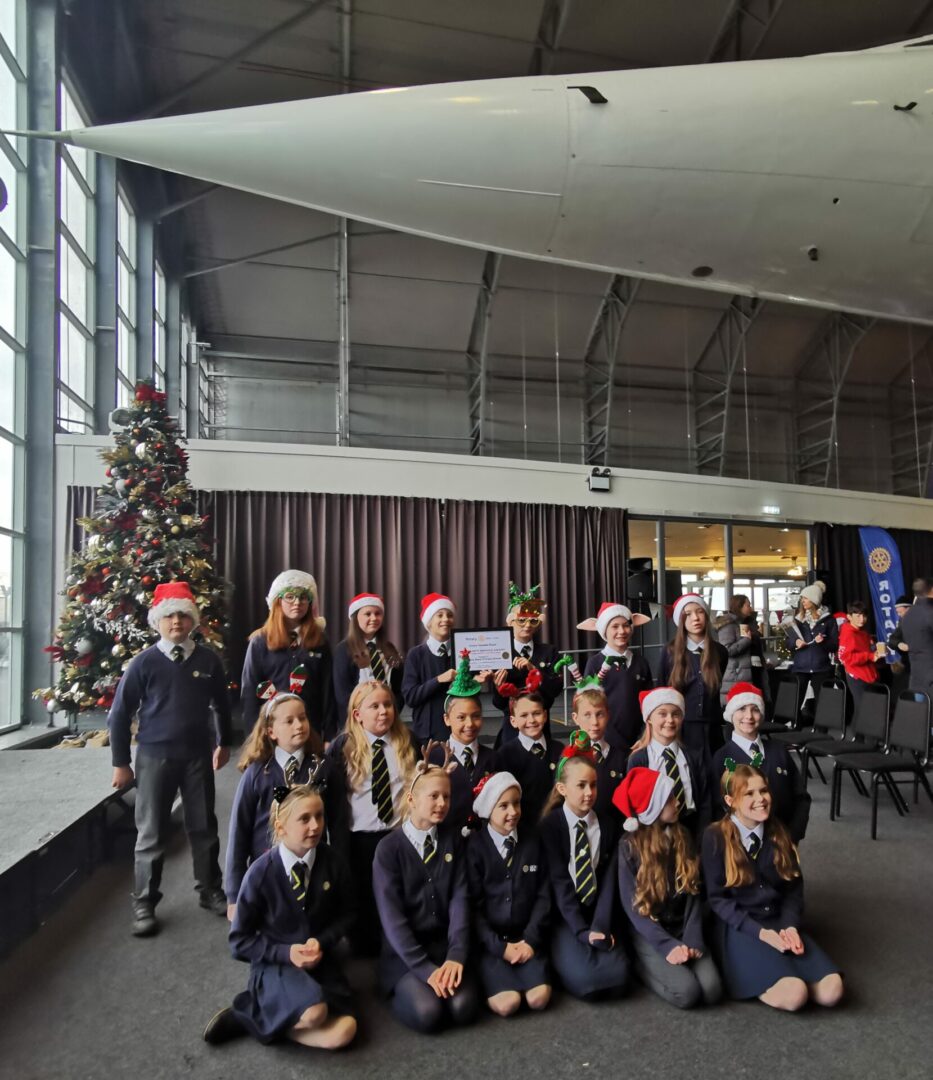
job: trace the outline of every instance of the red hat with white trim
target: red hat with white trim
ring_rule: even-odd
[[[734,714],[738,709],[748,705],[757,705],[763,716],[765,709],[762,691],[749,682],[738,682],[728,691],[723,714],[725,722],[731,722]]]
[[[651,690],[642,691],[639,695],[639,701],[643,719],[646,724],[652,712],[662,705],[667,704],[675,706],[680,709],[682,714],[685,710],[685,703],[683,695],[673,687],[658,687]]]
[[[709,614],[709,606],[701,595],[693,593],[689,593],[678,598],[673,607],[672,617],[675,624],[679,626],[684,612],[685,607],[689,604],[697,604],[702,607],[708,616]]]
[[[366,607],[375,607],[383,611],[385,610],[383,598],[373,593],[364,592],[355,596],[349,603],[348,608],[348,618],[352,619],[353,615],[360,610]]]
[[[498,772],[485,776],[473,789],[474,798],[473,805],[473,811],[478,818],[488,819],[500,798],[510,788],[515,786],[521,795],[522,790],[519,782],[514,775],[508,772]]]
[[[846,613],[842,612],[837,612],[833,614],[833,616],[839,628],[846,622],[848,617]]]
[[[421,612],[420,616],[423,626],[427,629],[430,622],[434,615],[443,610],[448,610],[454,615],[456,611],[454,603],[448,596],[436,592],[432,592],[424,596],[421,603]]]
[[[153,602],[148,614],[149,625],[155,630],[159,630],[159,622],[162,618],[178,613],[188,615],[193,621],[195,626],[200,625],[201,615],[195,601],[190,586],[187,582],[174,581],[157,585],[154,591]]]
[[[577,625],[578,629],[598,632],[604,641],[609,624],[616,618],[621,617],[630,622],[636,627],[651,622],[650,617],[640,614],[633,614],[627,606],[616,602],[604,602],[600,607],[596,617],[587,619]]]
[[[642,825],[650,825],[657,820],[674,790],[674,782],[667,774],[643,767],[631,768],[613,794],[612,803],[626,818],[623,827],[627,832],[634,832]]]

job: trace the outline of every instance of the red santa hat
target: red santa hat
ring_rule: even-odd
[[[613,805],[626,817],[623,827],[628,832],[635,832],[640,825],[650,825],[657,820],[674,790],[674,780],[667,775],[651,769],[642,767],[631,768],[615,791],[612,798]]]
[[[355,613],[366,607],[375,607],[384,612],[384,602],[381,597],[373,593],[364,592],[355,596],[349,603],[348,608],[348,618],[352,619]]]
[[[738,682],[727,693],[726,702],[723,712],[725,722],[731,722],[734,714],[737,710],[747,705],[756,705],[764,716],[765,709],[762,691],[752,684],[747,682]]]
[[[650,617],[640,614],[633,614],[627,606],[616,602],[604,602],[600,607],[596,617],[587,619],[577,625],[578,629],[597,632],[606,641],[606,632],[610,623],[617,617],[622,617],[636,626],[650,622]]]
[[[423,626],[427,629],[434,615],[443,610],[448,610],[454,615],[456,611],[454,603],[448,596],[433,591],[422,598],[420,616]]]
[[[840,629],[841,627],[847,620],[847,614],[843,612],[837,612],[832,615]]]
[[[685,607],[689,604],[697,604],[702,607],[709,617],[709,608],[707,603],[701,595],[693,593],[689,593],[680,597],[675,603],[673,607],[672,617],[675,625],[679,626],[684,612]]]
[[[148,614],[149,625],[155,630],[159,630],[159,623],[162,618],[178,613],[188,615],[193,621],[195,626],[199,625],[201,618],[200,612],[195,602],[190,586],[187,582],[174,581],[157,585],[154,591],[152,604]]]
[[[517,789],[521,795],[521,785],[514,775],[508,772],[498,772],[485,776],[473,789],[474,798],[473,805],[473,812],[479,818],[488,819],[500,798],[508,789],[513,787]]]
[[[673,687],[666,686],[640,692],[639,699],[642,717],[646,724],[652,712],[662,705],[667,704],[675,706],[680,709],[683,714],[685,710],[685,704],[683,695]]]

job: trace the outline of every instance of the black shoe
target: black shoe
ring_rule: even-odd
[[[141,937],[153,936],[158,932],[160,927],[155,915],[153,904],[148,901],[135,901],[133,906],[134,918],[131,931],[134,936]]]
[[[217,915],[226,917],[227,913],[227,901],[226,896],[220,888],[201,891],[199,901],[201,907]]]
[[[203,1032],[203,1039],[214,1046],[236,1038],[246,1033],[244,1028],[237,1019],[230,1007],[225,1007],[217,1012],[208,1023]]]

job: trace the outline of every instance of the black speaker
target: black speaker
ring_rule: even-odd
[[[658,598],[657,581],[657,573],[648,572],[631,573],[627,580],[627,595],[630,600],[648,600],[656,602]],[[682,576],[680,571],[666,571],[665,576],[666,603],[671,603],[682,594]]]

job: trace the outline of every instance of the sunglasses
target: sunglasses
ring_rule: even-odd
[[[542,620],[538,617],[519,617],[514,620],[517,624],[525,626],[539,626]]]

